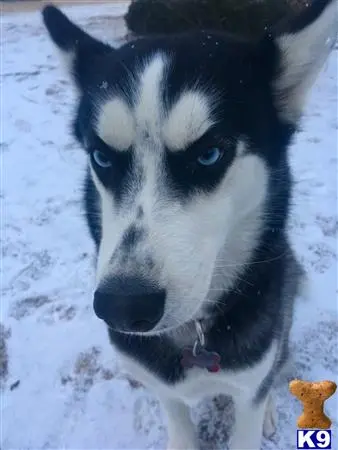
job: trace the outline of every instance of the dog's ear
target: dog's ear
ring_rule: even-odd
[[[42,11],[43,21],[53,42],[60,53],[62,59],[66,66],[67,71],[72,75],[80,89],[85,85],[88,75],[95,64],[95,60],[98,56],[114,52],[115,50],[107,44],[103,43],[89,35],[76,25],[59,9],[52,5],[46,5]]]
[[[277,104],[281,117],[290,122],[296,122],[302,114],[307,94],[322,68],[336,42],[337,34],[337,0],[313,0],[312,4],[308,5],[301,14],[286,24],[281,25],[273,33],[273,39],[278,48],[277,69],[277,75],[275,75],[274,86]]]

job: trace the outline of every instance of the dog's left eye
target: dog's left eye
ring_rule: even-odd
[[[97,165],[103,168],[107,168],[111,166],[112,164],[112,163],[107,157],[104,153],[98,150],[94,150],[92,155],[93,157],[93,159]]]
[[[218,148],[212,148],[204,152],[198,157],[197,161],[200,165],[205,166],[210,166],[215,164],[222,158],[223,154],[223,152]]]

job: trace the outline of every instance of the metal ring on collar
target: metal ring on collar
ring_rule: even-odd
[[[198,338],[199,343],[203,348],[205,345],[205,338],[201,324],[199,321],[195,321],[195,326]]]

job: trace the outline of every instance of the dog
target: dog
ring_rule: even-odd
[[[156,393],[167,417],[168,449],[197,449],[199,444],[190,416],[189,406],[207,396],[223,394],[232,396],[235,412],[235,422],[229,444],[231,450],[260,449],[262,436],[274,433],[276,418],[271,391],[288,358],[288,342],[295,300],[300,290],[303,271],[289,243],[287,226],[292,196],[292,181],[287,152],[301,118],[308,92],[327,59],[336,37],[337,23],[337,0],[317,0],[290,21],[267,31],[258,42],[244,40],[221,32],[198,31],[162,36],[143,37],[115,48],[90,36],[53,5],[43,7],[43,19],[51,39],[61,54],[78,93],[78,103],[73,125],[74,135],[87,154],[88,164],[84,188],[84,205],[89,231],[97,247],[94,307],[96,315],[106,323],[112,345],[131,374]]]

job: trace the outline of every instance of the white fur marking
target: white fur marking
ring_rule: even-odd
[[[270,392],[266,407],[263,426],[263,436],[267,439],[271,439],[271,437],[275,434],[278,420],[275,402],[273,397],[271,393]]]
[[[214,124],[210,117],[211,113],[206,96],[198,92],[185,92],[179,99],[170,112],[167,120],[163,128],[163,136],[166,146],[172,151],[182,150],[204,135],[208,129]]]
[[[96,175],[94,170],[91,167],[91,175],[94,183],[100,195],[101,217],[101,228],[102,238],[100,244],[97,261],[96,274],[96,284],[98,285],[105,277],[109,272],[109,262],[116,247],[124,232],[128,225],[128,219],[130,222],[130,217],[122,216],[116,213],[114,198],[110,192],[106,190]]]
[[[133,143],[135,132],[135,128],[134,119],[131,111],[127,104],[121,99],[115,98],[108,101],[100,107],[96,129],[97,132],[100,138],[108,145],[119,151],[128,150]]]
[[[139,95],[137,104],[135,110],[135,114],[137,126],[139,132],[148,134],[152,138],[158,140],[159,138],[160,125],[163,114],[163,105],[161,95],[161,83],[163,79],[165,67],[165,60],[163,55],[157,54],[145,68],[145,69],[141,76],[139,87]]]
[[[195,429],[191,419],[189,407],[182,402],[178,400],[166,399],[162,398],[161,405],[166,415],[167,422],[168,436],[169,440],[168,441],[167,450],[197,450],[199,447]]]

